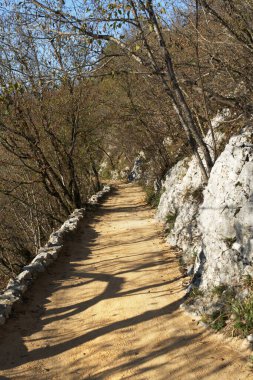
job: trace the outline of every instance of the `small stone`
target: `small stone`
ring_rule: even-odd
[[[56,245],[56,246],[63,243],[63,235],[61,231],[59,230],[51,234],[48,242],[48,245],[52,246]]]
[[[242,245],[237,242],[235,242],[234,244],[233,242],[232,249],[233,249],[241,253],[243,250],[243,249]]]
[[[31,279],[32,277],[30,272],[28,271],[23,271],[16,277],[17,281],[20,281],[18,282],[22,283],[26,281]]]
[[[58,252],[62,249],[63,245],[55,245],[51,246],[49,242],[47,245],[47,246],[44,247],[39,249],[39,253],[48,252],[52,254],[52,252]]]
[[[251,343],[253,343],[253,334],[251,334],[247,336],[247,341]]]
[[[208,324],[202,321],[199,321],[198,324],[199,325],[205,328],[209,327],[208,326]]]

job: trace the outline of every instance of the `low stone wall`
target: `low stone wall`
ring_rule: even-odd
[[[76,231],[85,215],[87,209],[83,208],[74,210],[73,212],[59,229],[51,234],[47,243],[44,247],[40,248],[39,252],[31,262],[31,263],[23,267],[23,271],[13,279],[10,279],[4,291],[0,295],[0,325],[4,324],[11,313],[15,305],[21,302],[24,294],[41,272],[44,272],[48,266],[54,262],[64,247],[64,243],[68,235],[73,232]],[[103,190],[100,191],[91,197],[88,201],[88,205],[94,206],[98,204],[103,198],[111,190],[110,186],[104,186]]]

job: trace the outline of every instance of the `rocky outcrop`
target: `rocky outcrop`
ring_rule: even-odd
[[[172,246],[179,246],[184,252],[184,261],[189,264],[194,254],[199,248],[199,233],[196,221],[196,216],[198,212],[199,202],[199,198],[201,195],[201,175],[194,158],[189,162],[186,158],[176,164],[168,173],[165,181],[163,185],[164,189],[164,193],[162,194],[156,216],[157,220],[161,221],[166,223],[166,230],[168,234],[167,239],[168,244]]]
[[[224,150],[216,161],[207,186],[203,192],[201,173],[194,158],[189,161],[185,160],[180,161],[169,171],[163,184],[164,192],[161,197],[156,216],[158,220],[166,223],[168,236],[167,241],[169,245],[181,248],[184,263],[190,265],[193,272],[194,263],[194,283],[205,289],[222,284],[236,284],[244,274],[250,274],[253,278],[253,132],[252,127],[247,127],[240,135],[232,137]]]
[[[216,162],[212,170],[208,184],[204,192],[204,200],[199,210],[198,225],[201,233],[202,247],[202,251],[195,268],[196,273],[195,280],[198,280],[202,288],[207,288],[222,284],[227,284],[232,285],[237,283],[243,275],[248,274],[253,275],[253,128],[248,128],[243,131],[241,135],[231,138],[225,149]]]
[[[167,174],[163,186],[164,191],[161,197],[156,216],[157,221],[166,222],[168,232],[167,241],[169,245],[179,247],[183,252],[183,259],[186,265],[192,265],[194,259],[199,252],[201,247],[201,235],[197,220],[199,211],[199,207],[203,200],[203,180],[201,172],[195,157],[189,159],[185,159],[178,162]],[[228,114],[228,110],[224,110],[211,121],[215,132],[217,146],[222,142],[224,135],[216,130]],[[205,138],[206,143],[211,147],[212,145],[212,137],[210,131]]]
[[[6,320],[10,315],[15,304],[22,302],[22,297],[32,283],[38,276],[40,273],[45,271],[47,267],[55,261],[64,248],[64,243],[69,234],[77,230],[81,221],[84,217],[86,212],[85,208],[73,210],[74,211],[59,229],[51,234],[47,243],[44,247],[40,248],[39,252],[35,257],[30,264],[25,266],[20,274],[13,279],[10,280],[6,288],[0,295],[0,325],[4,324]],[[92,206],[97,205],[102,198],[110,191],[110,186],[104,186],[103,190],[98,192],[89,199],[88,204]]]

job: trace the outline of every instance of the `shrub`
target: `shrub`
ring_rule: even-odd
[[[243,300],[237,300],[233,302],[231,306],[231,310],[234,316],[234,329],[237,330],[237,334],[242,336],[245,337],[250,334],[253,333],[253,295],[251,294],[250,296]]]
[[[177,216],[177,212],[173,213],[175,214],[171,213],[167,214],[166,219],[166,232],[168,232],[169,233],[173,228],[175,224]]]
[[[203,193],[204,189],[202,186],[194,190],[192,188],[188,188],[185,193],[184,196],[185,199],[193,198],[198,204],[202,203],[204,198],[203,197]]]
[[[194,300],[199,297],[203,297],[204,295],[203,291],[198,288],[199,287],[193,286],[191,290],[188,295],[187,299],[185,303],[188,304],[194,303],[193,302]]]
[[[161,193],[162,192],[156,192],[151,188],[147,188],[145,189],[146,195],[146,201],[151,207],[156,208],[158,207],[160,201]]]
[[[213,312],[211,316],[210,317],[210,325],[215,331],[219,331],[225,327],[226,325],[226,321],[228,320],[228,316],[222,309],[214,312]]]
[[[212,290],[212,294],[215,295],[216,295],[220,297],[224,292],[225,291],[229,288],[227,287],[229,286],[223,284],[215,286]]]
[[[252,276],[248,274],[249,275],[244,276],[243,281],[244,288],[245,287],[248,289],[253,290],[253,280]]]
[[[193,198],[199,203],[202,203],[204,199],[203,192],[204,188],[203,190],[203,187],[198,187],[200,188],[195,189],[192,194]]]

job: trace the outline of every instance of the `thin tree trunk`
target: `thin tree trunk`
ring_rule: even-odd
[[[161,75],[165,88],[167,88],[167,92],[171,98],[173,102],[175,108],[180,118],[180,120],[183,125],[184,129],[186,129],[189,136],[195,140],[197,144],[200,148],[204,156],[206,167],[204,167],[203,162],[201,166],[202,173],[206,172],[205,177],[209,176],[213,163],[209,150],[205,142],[202,137],[200,132],[195,123],[193,118],[192,113],[185,99],[182,91],[180,87],[175,73],[173,63],[170,54],[168,50],[162,33],[160,27],[153,9],[152,0],[148,0],[146,4],[147,4],[147,10],[155,31],[157,38],[162,49],[167,70],[169,81],[166,81],[163,75]],[[201,155],[197,154],[199,162],[202,161],[200,156]]]

